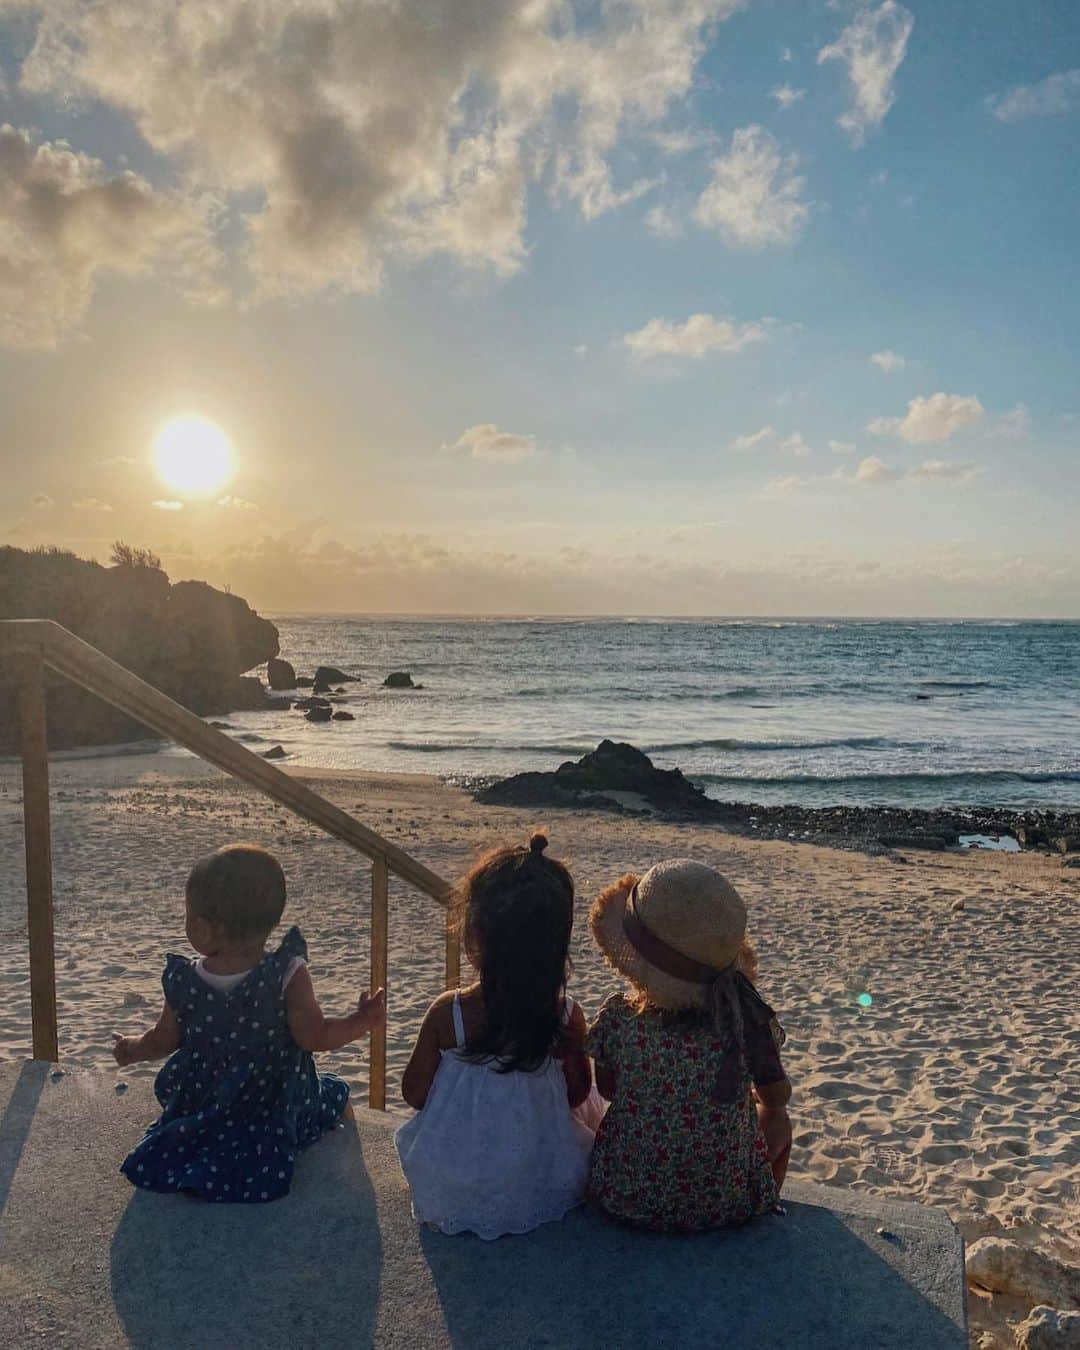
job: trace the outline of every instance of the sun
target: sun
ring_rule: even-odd
[[[222,428],[212,421],[196,415],[187,415],[172,419],[158,432],[153,444],[153,453],[156,470],[164,484],[176,492],[192,496],[208,495],[220,489],[232,476],[234,468],[232,444]]]

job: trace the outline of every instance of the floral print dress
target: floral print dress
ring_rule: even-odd
[[[708,1019],[696,1011],[677,1013],[638,1007],[621,993],[606,1001],[588,1035],[586,1049],[596,1062],[615,1073],[615,1096],[599,1128],[592,1155],[587,1197],[611,1216],[635,1225],[666,1231],[693,1231],[740,1223],[775,1207],[778,1195],[750,1091],[751,1082],[763,1085],[784,1079],[777,1046],[779,1036],[772,1011],[745,977],[739,976],[739,997],[743,1012],[745,1053],[740,1054],[732,1032],[717,1033]]]
[[[288,1030],[283,982],[294,957],[306,958],[307,947],[298,929],[292,927],[276,951],[265,956],[230,993],[216,990],[198,975],[194,959],[168,955],[163,980],[164,994],[181,1027],[181,1043],[156,1076],[155,1092],[164,1112],[122,1164],[122,1172],[136,1187],[158,1191],[185,1192],[216,1202],[257,1203],[274,1200],[288,1193],[298,1152],[315,1142],[341,1118],[348,1101],[349,1086],[334,1074],[318,1074],[311,1054],[299,1048]]]

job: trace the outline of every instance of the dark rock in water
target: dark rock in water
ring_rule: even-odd
[[[306,711],[317,707],[329,710],[331,707],[330,701],[322,697],[313,696],[308,698],[295,701],[292,706],[295,710]]]
[[[338,686],[333,689],[334,694],[335,693],[341,694],[346,692],[345,688],[342,686]]]
[[[281,691],[296,688],[296,676],[294,668],[289,662],[279,658],[271,658],[267,664],[267,682],[272,691]]]
[[[351,721],[355,720],[354,714],[344,710],[339,710],[332,713],[333,720],[344,721]]]
[[[230,730],[234,729],[230,723],[213,719],[209,724],[212,728],[220,730]]]
[[[332,717],[331,708],[319,705],[314,705],[305,714],[306,720],[314,723],[329,722]]]
[[[286,753],[282,745],[278,744],[262,752],[262,758],[269,760],[278,760],[286,757]]]
[[[680,770],[658,770],[643,752],[628,744],[603,740],[597,748],[577,761],[566,761],[553,773],[524,773],[492,785],[479,793],[479,800],[488,803],[512,805],[583,805],[612,810],[626,809],[624,804],[606,795],[610,793],[633,794],[651,809],[671,814],[722,818],[726,813],[723,806],[705,796],[704,792],[687,781]]]
[[[107,567],[59,550],[29,551],[0,547],[0,617],[53,619],[202,718],[265,705],[265,690],[258,680],[241,681],[239,677],[277,655],[279,642],[276,626],[256,614],[242,599],[193,580],[172,584],[151,555],[125,549],[116,565]],[[47,684],[49,744],[56,748],[136,740],[153,734],[142,724],[66,680],[49,675]],[[0,697],[0,755],[17,749],[16,700]]]
[[[334,666],[319,665],[316,670],[314,677],[316,684],[323,683],[330,685],[361,681],[360,677],[347,674]]]
[[[297,677],[295,681],[295,688],[312,688],[315,682],[311,677]]]
[[[383,682],[383,687],[390,688],[407,688],[411,689],[415,687],[410,673],[406,672],[392,672]]]
[[[933,696],[928,694],[922,693],[917,693],[914,698],[918,701],[929,701]]]
[[[330,683],[322,679],[317,676],[314,681],[313,686],[313,693],[319,695],[331,692],[331,687]]]

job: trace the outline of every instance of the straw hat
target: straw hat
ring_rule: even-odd
[[[658,1006],[673,1010],[707,1005],[707,990],[716,976],[736,962],[746,930],[746,907],[733,885],[715,869],[692,860],[678,859],[658,863],[636,882],[630,876],[601,894],[589,914],[592,933],[607,961]]]

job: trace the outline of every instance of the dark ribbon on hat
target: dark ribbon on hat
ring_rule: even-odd
[[[696,984],[711,983],[720,972],[719,968],[694,960],[668,944],[647,927],[638,914],[636,906],[637,887],[633,886],[625,902],[622,920],[623,931],[628,941],[642,957],[661,972],[679,980]]]

